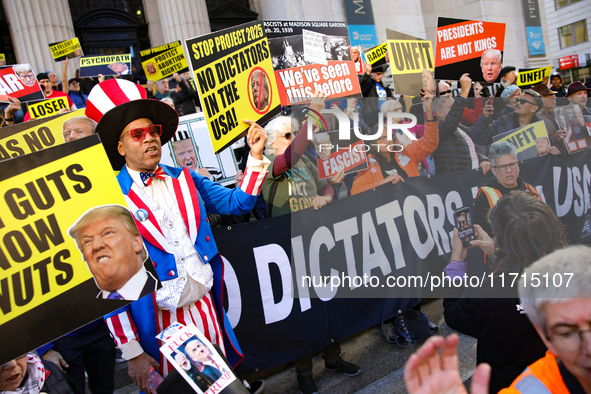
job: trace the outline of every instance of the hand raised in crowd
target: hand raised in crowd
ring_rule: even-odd
[[[432,109],[433,97],[432,93],[424,92],[422,99],[427,120],[433,120],[433,114]]]
[[[148,382],[149,374],[150,370],[150,366],[152,366],[156,369],[158,369],[160,365],[155,359],[150,356],[145,352],[136,357],[128,361],[128,372],[129,376],[133,379],[139,390],[148,393],[150,393]]]
[[[468,73],[464,73],[459,80],[461,88],[460,96],[466,98],[468,97],[470,89],[472,85],[472,79],[470,78]]]
[[[364,64],[365,72],[366,74],[370,75],[372,71],[373,68],[371,63],[366,63]]]
[[[333,177],[328,179],[328,183],[329,183],[332,185],[340,184],[343,180],[345,176],[344,172],[345,171],[341,170]]]
[[[183,80],[182,79],[179,74],[175,72],[174,74],[173,72],[173,77],[177,83],[179,83]]]
[[[21,109],[21,105],[20,101],[16,98],[9,96],[8,97],[9,101],[9,105],[5,108],[4,113],[6,119],[13,119],[12,122],[14,122],[13,116],[15,112],[16,112]]]
[[[49,361],[53,363],[58,366],[59,369],[63,372],[65,372],[64,369],[69,367],[68,363],[65,361],[60,353],[52,349],[49,349],[41,358],[47,361]]]
[[[462,241],[459,236],[459,230],[456,228],[454,228],[452,240],[452,245],[451,260],[464,261],[467,255],[467,249],[473,246],[465,248]]]
[[[315,210],[321,209],[321,208],[325,206],[332,201],[332,197],[330,196],[321,196],[317,195],[312,201]]]
[[[483,175],[486,175],[489,170],[490,170],[492,165],[491,164],[489,161],[482,161],[480,164],[480,166],[483,170]]]
[[[326,96],[323,91],[317,89],[312,97],[312,99],[310,105],[310,109],[319,112],[323,109],[324,109],[325,99],[326,101]]]
[[[263,153],[266,142],[268,138],[266,133],[264,129],[254,121],[244,119],[244,122],[250,125],[247,134],[247,142],[251,149],[250,153],[254,158],[259,160],[263,160]]]
[[[470,242],[472,246],[480,247],[486,254],[490,256],[494,256],[496,248],[493,240],[479,225],[475,224],[474,226],[475,234],[476,239]]]
[[[455,333],[445,338],[438,336],[433,336],[428,339],[423,346],[408,359],[404,369],[404,380],[409,394],[468,394],[459,373],[457,346],[459,342],[459,336]],[[488,394],[491,369],[489,364],[481,364],[476,368],[471,381],[471,394]],[[437,353],[441,347],[441,356]]]
[[[487,100],[483,108],[483,115],[485,119],[489,118],[494,112],[494,107],[490,100]]]
[[[481,97],[481,93],[483,89],[483,86],[479,83],[481,82],[475,82],[473,87],[474,89],[474,94],[475,98],[479,98]]]

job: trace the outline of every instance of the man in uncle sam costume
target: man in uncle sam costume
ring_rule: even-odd
[[[267,172],[268,160],[262,154],[267,137],[263,129],[252,121],[247,135],[251,149],[244,178],[238,188],[230,190],[186,168],[175,168],[160,164],[161,146],[169,141],[176,131],[179,119],[175,110],[160,101],[148,99],[144,88],[126,80],[112,79],[103,82],[93,88],[88,98],[86,115],[97,122],[96,132],[100,136],[114,171],[120,171],[117,177],[122,190],[163,286],[160,290],[133,303],[105,318],[117,345],[128,362],[129,373],[141,390],[148,391],[149,367],[162,365],[161,372],[166,376],[171,367],[160,354],[158,340],[154,337],[172,323],[195,324],[211,342],[220,346],[233,367],[244,358],[222,307],[223,265],[207,221],[207,212],[231,215],[244,214],[252,210]]]

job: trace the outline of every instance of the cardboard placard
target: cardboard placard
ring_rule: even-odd
[[[142,66],[148,80],[157,81],[171,76],[175,73],[181,73],[189,71],[188,65],[185,56],[180,40],[146,50],[140,52]]]
[[[352,60],[350,44],[348,36],[347,25],[343,22],[278,21],[264,21],[265,29],[268,37],[281,103],[285,106],[308,103],[316,90],[322,90],[326,96],[333,98],[344,97],[356,97],[361,95],[355,62]]]
[[[383,43],[364,52],[365,58],[368,63],[372,64],[372,67],[377,67],[388,63],[388,43]]]
[[[584,149],[588,149],[591,145],[591,139],[589,131],[586,126],[586,122],[578,105],[569,105],[567,106],[558,106],[553,109],[559,129],[566,131],[566,135],[564,142],[568,152],[573,153]]]
[[[143,244],[138,231],[135,236],[126,224],[134,224],[99,137],[95,135],[0,163],[0,180],[3,196],[0,206],[0,237],[3,241],[0,245],[0,335],[14,340],[4,342],[0,358],[0,364],[6,362],[103,316],[129,303],[121,298],[104,299],[115,290],[127,293],[123,288],[138,274],[147,276],[141,287],[132,285],[137,297],[147,289],[153,292],[157,287],[157,275],[147,254],[142,253]],[[82,240],[98,238],[103,238],[102,256],[86,247]],[[124,268],[111,278],[102,270],[116,266]],[[68,232],[75,223],[81,223],[76,241]],[[80,221],[90,212],[104,215]],[[23,327],[38,327],[27,331],[27,335],[23,335]],[[108,234],[103,230],[107,227],[112,230]],[[112,210],[125,217],[115,216]],[[114,240],[120,243],[115,247]]]
[[[131,54],[119,54],[117,55],[85,56],[80,58],[80,78],[90,77],[94,77],[100,74],[105,76],[116,75],[126,75],[131,74]]]
[[[78,38],[75,38],[63,41],[48,44],[55,62],[64,61],[66,58],[70,59],[79,57],[84,56],[83,52],[80,45]]]
[[[31,119],[34,119],[56,115],[57,115],[60,110],[64,109],[68,110],[70,109],[69,104],[67,97],[56,97],[36,103],[28,104],[29,112]]]
[[[19,64],[8,66],[0,66],[0,102],[9,102],[8,96],[17,98],[22,102],[36,101],[46,99],[43,90],[36,79],[36,75],[32,68],[29,64]]]
[[[242,120],[247,119],[263,124],[267,122],[280,111],[280,103],[267,38],[264,32],[262,22],[258,21],[245,24],[222,30],[185,41],[193,74],[197,85],[202,108],[205,114],[215,153],[219,152],[232,144],[248,130],[249,125]]]
[[[469,73],[473,81],[485,82],[491,84],[500,80],[499,76],[502,66],[502,54],[504,50],[505,32],[505,23],[499,23],[438,17],[435,59],[435,79],[458,80],[465,73]],[[481,59],[482,54],[486,55]],[[498,57],[500,51],[500,61]]]
[[[517,84],[517,86],[524,87],[522,86],[529,87],[539,84],[543,83],[544,78],[551,76],[551,72],[552,66],[539,68],[531,69],[519,69]]]
[[[324,179],[333,177],[340,171],[344,171],[345,174],[354,173],[368,168],[366,150],[369,145],[364,145],[363,141],[353,137],[350,141],[340,140],[338,131],[331,131],[314,134],[314,144],[317,154],[317,164],[319,175],[319,179]]]
[[[38,119],[23,123],[3,128],[3,132],[0,136],[0,161],[20,156],[38,151],[64,143],[63,132],[63,125],[65,121],[77,116],[84,116],[84,109],[80,109],[72,112],[51,117]]]
[[[548,154],[551,146],[551,143],[548,137],[545,125],[543,121],[539,121],[532,124],[493,136],[493,141],[507,141],[511,143],[516,147],[517,159],[519,161],[543,155]]]

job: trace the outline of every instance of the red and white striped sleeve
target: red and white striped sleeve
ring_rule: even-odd
[[[246,193],[252,195],[256,195],[260,194],[263,183],[268,173],[268,167],[270,163],[270,160],[263,156],[263,160],[255,159],[250,153],[247,162],[247,167],[244,172],[244,175],[240,184],[240,188]]]
[[[121,351],[124,359],[129,360],[138,356],[143,353],[143,349],[139,343],[139,339],[137,334],[137,330],[129,309],[118,314],[105,318],[105,321],[111,333],[116,345]]]

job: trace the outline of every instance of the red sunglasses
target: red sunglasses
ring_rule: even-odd
[[[143,127],[132,129],[125,133],[120,136],[121,140],[128,132],[134,141],[143,141],[148,131],[152,137],[156,138],[162,136],[162,129],[161,125],[152,125],[145,127]]]

